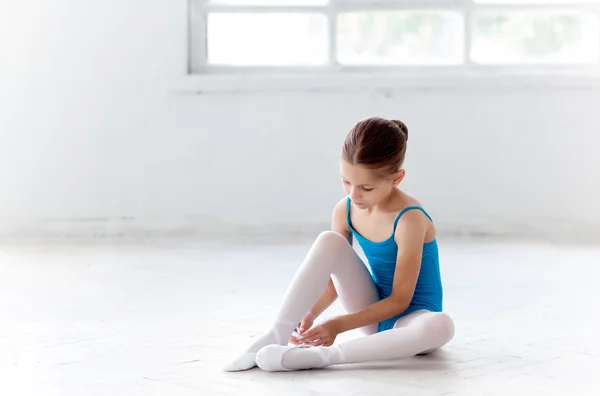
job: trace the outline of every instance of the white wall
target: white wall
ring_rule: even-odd
[[[25,3],[3,2],[0,9],[0,232],[5,235],[32,235],[48,233],[111,233],[150,231],[230,231],[244,225],[259,230],[270,223],[278,230],[315,230],[328,222],[331,207],[342,195],[336,164],[341,143],[352,124],[364,116],[375,115],[402,118],[410,127],[406,189],[422,200],[443,231],[466,233],[504,233],[575,236],[590,233],[600,237],[600,90],[590,88],[521,90],[517,89],[396,89],[390,97],[377,92],[212,94],[196,96],[167,93],[163,80],[174,73],[183,73],[185,62],[185,1],[111,0],[96,2],[34,0]]]

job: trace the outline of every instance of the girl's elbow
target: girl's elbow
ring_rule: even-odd
[[[402,313],[408,309],[410,302],[411,299],[406,296],[400,295],[393,295],[389,297],[393,302],[394,311],[394,315],[397,315]]]

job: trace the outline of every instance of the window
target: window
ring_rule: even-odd
[[[245,13],[240,12],[234,13],[215,12],[207,14],[207,60],[209,64],[260,66],[322,65],[327,63],[328,57],[328,36],[327,19],[324,15],[316,13],[286,13],[282,12],[264,13],[251,12]]]
[[[383,11],[357,11],[343,12],[337,15],[336,48],[335,61],[342,65],[447,65],[460,64],[462,60],[464,39],[462,15],[458,12],[450,11],[421,11],[385,10]]]
[[[600,0],[261,0],[190,0],[190,73],[201,73],[245,70],[331,70],[387,68],[399,69],[413,67],[467,68],[514,67],[524,68],[538,66],[549,68],[594,68],[600,70]]]

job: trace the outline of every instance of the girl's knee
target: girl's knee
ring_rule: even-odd
[[[350,246],[348,240],[341,234],[337,232],[333,231],[324,231],[316,238],[315,244],[323,245],[331,248],[344,247]]]
[[[313,267],[315,266],[321,270],[327,270],[334,274],[335,268],[340,266],[340,264],[347,262],[348,252],[354,252],[352,247],[346,238],[342,234],[332,231],[324,231],[316,239],[311,248],[308,256],[303,265]]]
[[[455,328],[454,323],[451,317],[447,314],[443,312],[439,312],[431,315],[426,322],[427,327],[429,332],[434,336],[440,345],[440,346],[445,344],[452,340],[455,334]]]

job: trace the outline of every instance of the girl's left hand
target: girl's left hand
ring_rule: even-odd
[[[332,346],[337,336],[342,332],[340,324],[338,319],[334,318],[310,329],[302,334],[303,338],[300,340],[302,344],[314,346]]]

